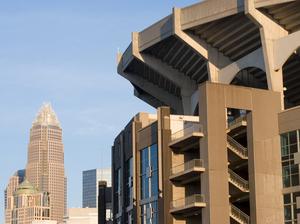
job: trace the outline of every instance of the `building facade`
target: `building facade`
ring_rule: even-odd
[[[50,198],[48,192],[39,192],[29,181],[25,179],[17,188],[14,192],[12,196],[9,196],[8,200],[10,201],[6,209],[7,212],[10,213],[10,218],[6,219],[6,223],[13,224],[32,224],[33,221],[38,220],[50,220]]]
[[[107,187],[107,182],[105,181],[99,181],[98,184],[98,224],[111,224],[112,222],[112,189],[111,187]]]
[[[98,222],[98,217],[97,208],[70,208],[69,207],[68,212],[65,222],[67,224],[97,224]]]
[[[168,176],[171,165],[171,156],[172,151],[167,147],[171,137],[171,129],[178,134],[184,127],[195,128],[199,123],[199,118],[195,116],[186,116],[170,115],[169,108],[160,108],[157,114],[140,113],[136,115],[116,138],[112,148],[113,180],[113,211],[114,223],[171,223],[170,218],[170,212],[165,212],[171,202],[172,194],[172,186]],[[168,119],[168,123],[163,119]],[[177,164],[180,159],[176,159]]]
[[[98,182],[101,181],[106,181],[107,185],[107,187],[111,187],[111,168],[107,168],[105,169],[95,169],[84,171],[83,170],[82,177],[82,190],[83,188],[82,195],[82,207],[85,208],[97,208],[98,204]]]
[[[18,170],[11,178],[10,176],[9,182],[4,192],[4,199],[5,217],[5,224],[10,224],[12,221],[12,213],[11,209],[13,206],[14,193],[22,182],[24,181],[25,175],[25,170]]]
[[[66,180],[64,168],[64,151],[62,139],[62,130],[57,117],[50,104],[43,104],[32,125],[30,132],[30,139],[28,147],[28,160],[26,170],[26,176],[31,183],[41,191],[45,192],[49,192],[50,196],[51,210],[50,219],[58,222],[59,224],[63,222],[66,206]]]
[[[133,32],[131,43],[123,54],[118,54],[118,73],[132,83],[135,96],[158,109],[157,116],[144,114],[140,114],[133,118],[116,139],[112,151],[113,177],[113,211],[115,223],[208,223],[212,224],[243,223],[281,223],[292,224],[300,222],[299,148],[300,86],[300,2],[296,0],[278,0],[274,1],[256,0],[226,1],[206,0],[184,8],[174,8],[171,14],[140,32]],[[182,117],[185,123],[193,123],[178,130],[174,116]],[[191,122],[187,115],[194,117]]]

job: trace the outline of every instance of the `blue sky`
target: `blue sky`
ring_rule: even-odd
[[[125,80],[116,73],[116,55],[118,48],[122,51],[127,47],[130,41],[130,32],[139,31],[171,12],[173,6],[181,7],[196,2],[192,0],[115,1],[85,0],[53,0],[49,1],[31,0],[1,0],[0,5],[0,148],[1,152],[0,163],[0,223],[3,219],[3,192],[9,177],[17,170],[25,167],[27,158],[27,147],[31,123],[43,102],[51,102],[58,116],[63,128],[65,151],[65,166],[68,179],[68,199],[69,207],[81,207],[81,170],[106,167],[110,166],[110,148],[116,135],[133,115],[140,111],[155,112],[152,108],[133,96],[133,89],[129,82]]]

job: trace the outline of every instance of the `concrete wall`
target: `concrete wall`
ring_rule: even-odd
[[[229,208],[228,191],[228,187],[226,133],[226,108],[244,109],[250,111],[247,117],[248,127],[247,126],[248,139],[249,169],[250,197],[251,223],[255,224],[280,223],[284,223],[283,211],[281,165],[280,144],[279,139],[278,114],[281,110],[281,104],[280,93],[249,88],[218,84],[206,83],[200,86],[200,98],[199,102],[200,121],[203,125],[204,129],[204,137],[200,142],[200,157],[204,160],[206,171],[202,176],[201,189],[206,198],[207,206],[203,211],[203,223],[217,224],[222,223],[229,223],[228,206]]]

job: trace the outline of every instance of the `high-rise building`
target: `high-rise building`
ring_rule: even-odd
[[[14,192],[12,196],[9,196],[10,202],[6,210],[10,212],[10,219],[7,219],[6,222],[8,224],[32,224],[33,221],[38,220],[50,220],[50,205],[49,194],[46,192],[39,192],[26,178],[17,188]]]
[[[62,129],[58,119],[50,104],[44,104],[38,113],[32,125],[30,132],[30,139],[28,147],[28,161],[26,169],[26,176],[31,183],[41,191],[45,192],[49,192],[50,196],[51,212],[50,219],[62,224],[66,207],[66,181],[64,167],[64,151],[62,139]]]
[[[87,207],[92,208],[97,208],[98,202],[98,182],[101,181],[106,181],[107,185],[107,187],[111,187],[111,168],[108,168],[104,169],[95,169],[84,171],[83,170],[82,177],[82,207],[85,208]]]
[[[269,223],[288,224],[300,222],[300,187],[299,174],[300,152],[300,19],[300,1],[296,0],[230,0],[226,1],[207,0],[182,8],[174,8],[170,14],[142,31],[133,33],[131,43],[123,54],[118,54],[118,73],[128,80],[134,86],[134,95],[159,110],[156,119],[148,115],[135,117],[116,139],[113,149],[113,205],[114,223],[175,223],[185,224],[198,223],[221,224],[238,223]],[[187,114],[198,119],[190,123],[189,117],[179,130],[172,124],[174,115],[182,116],[184,121]]]
[[[7,224],[11,224],[12,220],[12,218],[11,213],[12,215],[13,200],[14,193],[17,189],[20,184],[24,181],[25,175],[25,170],[18,170],[11,178],[10,176],[9,182],[4,192],[4,198],[5,216],[5,223]]]

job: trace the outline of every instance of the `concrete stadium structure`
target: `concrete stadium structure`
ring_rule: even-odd
[[[158,147],[158,152],[168,150],[164,158],[160,158],[158,166],[169,172],[158,173],[159,181],[160,214],[157,223],[208,223],[212,224],[229,223],[295,223],[300,222],[299,210],[300,206],[299,166],[300,158],[300,106],[300,0],[208,0],[183,8],[174,8],[171,14],[144,30],[132,33],[132,42],[123,54],[118,54],[118,73],[131,82],[134,87],[134,95],[156,108],[168,105],[172,114],[181,115],[192,115],[199,118],[199,129],[191,133],[200,133],[197,138],[182,129],[183,137],[176,139],[165,136],[162,140],[168,142],[168,147]],[[191,187],[188,180],[178,184],[179,177],[172,177],[172,168],[179,165],[179,160],[174,157],[181,158],[183,166],[193,159],[200,159],[203,171],[199,172],[198,189]],[[139,193],[134,196],[133,206],[136,210],[133,216],[134,223],[148,223],[140,219]],[[136,180],[132,189],[136,192],[142,191],[137,183],[140,175],[139,161],[133,160]],[[182,206],[175,211],[173,207],[177,200],[183,200]],[[200,196],[189,204],[190,200],[193,195],[192,188]],[[137,144],[142,138],[132,139],[132,145]],[[170,189],[171,194],[164,195],[164,188]],[[196,149],[197,153],[190,153],[190,148]],[[118,217],[122,217],[122,211],[118,211]],[[169,126],[168,130],[175,134]]]

